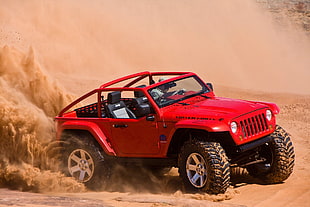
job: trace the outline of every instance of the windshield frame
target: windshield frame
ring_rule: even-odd
[[[184,77],[177,79],[173,78],[162,81],[163,83],[158,85],[157,83],[156,86],[149,89],[147,91],[150,96],[154,101],[159,108],[162,108],[167,106],[172,105],[179,102],[193,97],[199,95],[206,93],[211,92],[210,90],[202,80],[196,75],[192,75],[190,76]],[[184,96],[177,99],[171,99],[167,101],[162,103],[158,102],[158,98],[157,100],[152,93],[153,89],[158,90],[158,88],[166,86],[166,85],[175,86],[175,84],[179,81],[185,80],[186,79],[193,79],[201,86],[201,90],[198,91],[198,92],[187,95],[184,95]]]

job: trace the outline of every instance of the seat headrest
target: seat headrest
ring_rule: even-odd
[[[121,92],[119,91],[115,91],[108,94],[107,102],[108,104],[112,104],[119,103],[121,98]]]
[[[143,92],[141,91],[134,91],[134,95],[136,99],[137,98],[144,97],[145,96]]]
[[[148,102],[148,101],[147,97],[143,96],[143,97],[136,98],[136,101],[138,105],[143,104]]]
[[[143,92],[141,91],[134,91],[134,96],[137,98],[144,97],[145,96]],[[135,87],[137,88],[143,88],[147,86],[145,85],[141,85],[139,86]]]

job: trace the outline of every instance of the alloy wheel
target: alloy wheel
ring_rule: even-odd
[[[95,168],[93,159],[90,154],[86,151],[82,149],[76,149],[69,155],[68,160],[68,167],[69,173],[79,181],[81,182],[85,182],[89,181],[92,177],[94,172],[94,168]]]
[[[186,164],[186,170],[187,176],[192,185],[198,188],[202,188],[205,184],[207,180],[207,168],[205,160],[200,154],[196,153],[193,153],[188,156]]]

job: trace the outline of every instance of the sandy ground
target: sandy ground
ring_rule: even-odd
[[[258,206],[266,207],[289,206],[309,206],[310,198],[310,145],[309,141],[310,129],[310,87],[309,83],[310,47],[309,38],[296,28],[288,26],[284,28],[274,24],[271,16],[252,1],[235,0],[233,4],[230,0],[206,2],[202,0],[188,1],[164,0],[154,1],[140,0],[135,3],[124,0],[107,1],[103,0],[86,1],[82,0],[50,1],[31,0],[27,1],[10,1],[0,0],[0,154],[0,206],[129,206],[142,207],[173,206]],[[295,147],[296,162],[293,174],[283,183],[275,185],[261,185],[254,179],[247,176],[234,178],[230,187],[225,195],[189,194],[183,193],[176,169],[161,179],[155,179],[151,176],[127,174],[109,191],[89,192],[72,180],[68,180],[58,173],[48,171],[53,168],[53,162],[47,158],[52,146],[44,143],[54,138],[53,116],[75,97],[82,95],[110,79],[142,70],[163,71],[192,71],[197,73],[209,82],[213,82],[217,96],[273,102],[280,106],[281,112],[278,116],[278,123],[290,133]],[[133,182],[132,176],[139,176],[140,182]]]

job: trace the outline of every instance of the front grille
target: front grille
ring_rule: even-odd
[[[269,130],[266,118],[264,113],[261,113],[249,118],[239,121],[239,123],[241,127],[244,138],[248,138],[253,136],[258,135]]]

